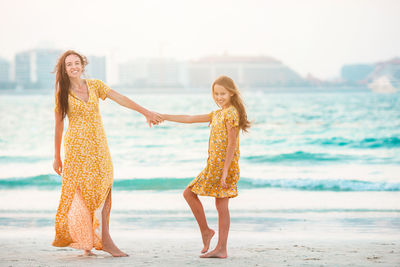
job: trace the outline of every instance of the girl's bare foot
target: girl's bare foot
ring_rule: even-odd
[[[107,247],[105,246],[103,247],[103,251],[107,252],[113,256],[114,257],[125,257],[129,256],[129,255],[123,252],[118,248],[114,245],[112,246]]]
[[[226,249],[217,249],[217,248],[212,251],[208,253],[204,254],[199,257],[203,258],[227,258],[227,253]]]
[[[204,246],[202,250],[201,249],[201,253],[203,253],[207,252],[209,248],[210,242],[215,233],[215,231],[211,229],[208,230],[204,232],[206,233],[202,233],[202,238]]]

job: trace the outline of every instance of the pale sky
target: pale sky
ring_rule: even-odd
[[[309,73],[323,79],[331,79],[339,76],[341,65],[352,63],[372,63],[400,56],[400,1],[394,0],[282,0],[268,1],[246,0],[203,0],[199,1],[183,0],[68,0],[0,0],[0,57],[12,60],[16,52],[38,47],[50,47],[64,49],[74,49],[86,55],[104,55],[110,58],[111,69],[117,68],[117,63],[140,57],[171,57],[179,60],[194,59],[208,55],[219,55],[226,53],[232,55],[269,56],[279,60],[303,76]]]

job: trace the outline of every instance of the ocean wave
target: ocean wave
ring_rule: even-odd
[[[4,156],[0,156],[0,163],[34,163],[44,161],[51,161],[51,157],[35,156],[16,156],[2,155]]]
[[[334,155],[323,153],[312,153],[301,151],[297,151],[292,153],[285,153],[274,155],[264,155],[246,156],[242,156],[240,160],[248,161],[254,163],[262,163],[266,162],[275,163],[279,163],[305,161],[320,162],[329,161],[333,161],[333,162],[345,160],[350,160],[351,157],[344,155]]]
[[[341,137],[333,137],[331,138],[312,140],[309,143],[314,145],[327,146],[352,147],[350,148],[365,148],[369,149],[384,148],[400,148],[400,137],[394,137],[372,138],[366,138],[359,140],[354,140]]]
[[[276,188],[294,190],[317,191],[334,191],[338,192],[343,191],[400,191],[400,183],[379,182],[375,182],[360,180],[326,179],[263,179],[241,178],[237,186],[241,189]],[[139,178],[131,179],[114,179],[113,189],[117,190],[125,191],[146,190],[154,190],[158,191],[175,190],[183,190],[190,182],[193,178],[151,178],[147,179]],[[50,175],[40,175],[32,177],[0,179],[0,190],[23,189],[35,188],[47,190],[54,190],[61,187],[61,178],[56,175],[48,174]]]
[[[243,188],[272,188],[293,189],[297,190],[318,191],[337,191],[335,192],[344,191],[400,191],[400,183],[376,182],[357,180],[329,179],[320,179],[322,180],[314,179],[270,179],[266,180],[262,179],[242,179],[241,183]]]

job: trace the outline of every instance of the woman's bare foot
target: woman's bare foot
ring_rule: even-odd
[[[84,250],[84,254],[81,256],[96,256],[98,255],[94,253],[90,250]]]
[[[204,254],[199,257],[203,258],[227,258],[227,253],[226,249],[217,249],[217,248],[212,251],[208,253]]]
[[[215,233],[215,231],[211,229],[210,229],[203,233],[202,234],[202,238],[204,246],[202,250],[201,249],[201,253],[203,253],[207,252],[209,248],[210,242]]]
[[[110,246],[105,246],[103,247],[103,251],[107,252],[113,256],[114,257],[125,257],[129,256],[129,255],[121,251],[119,248],[114,245]]]

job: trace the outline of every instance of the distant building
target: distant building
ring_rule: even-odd
[[[343,82],[352,83],[357,83],[362,80],[366,79],[374,70],[375,68],[375,64],[352,64],[350,65],[344,65],[341,69],[341,78],[345,81]]]
[[[33,88],[38,89],[47,89],[54,88],[55,80],[54,68],[61,53],[61,50],[45,49],[36,49],[27,51],[16,54],[15,59],[15,81],[18,88],[29,89]]]
[[[0,59],[0,89],[13,89],[15,85],[11,82],[10,75],[10,69],[11,67],[10,62],[5,59],[1,58]]]
[[[88,56],[87,58],[89,64],[86,66],[85,71],[87,77],[89,78],[93,78],[101,80],[105,82],[107,81],[106,78],[106,58],[103,56]]]
[[[121,86],[132,87],[167,87],[171,88],[182,87],[184,79],[183,74],[183,64],[173,59],[159,58],[142,58],[134,60],[119,65],[119,82]]]
[[[182,87],[194,89],[201,88],[209,88],[214,80],[221,75],[227,75],[234,79],[238,85],[250,88],[277,87],[300,86],[309,84],[295,72],[278,61],[268,57],[244,57],[222,56],[215,56],[213,57],[205,57],[198,60],[183,63],[170,59],[157,58],[149,59],[145,58],[133,60],[119,65],[119,81],[121,86],[132,87]]]
[[[119,84],[122,86],[133,87],[138,86],[142,86],[146,84],[147,74],[147,66],[144,64],[147,64],[147,60],[143,59],[139,59],[135,60],[119,64],[119,69],[118,73],[119,77]]]
[[[10,82],[10,62],[2,58],[0,58],[0,83],[6,83]]]
[[[34,76],[32,62],[34,61],[33,56],[34,58],[33,53],[27,52],[24,52],[16,54],[15,59],[15,80],[18,87],[26,88],[31,86],[31,84],[36,78],[30,76]]]
[[[306,81],[295,72],[275,59],[267,57],[251,57],[229,56],[213,56],[211,57],[205,57],[195,61],[191,61],[188,65],[188,85],[192,88],[199,88],[210,87],[213,81],[220,75],[226,75],[232,78],[239,86],[249,88],[277,87],[298,86],[308,85]]]

